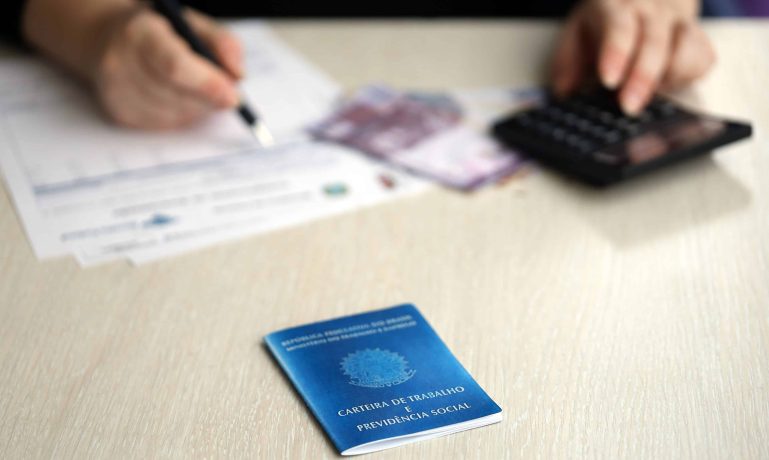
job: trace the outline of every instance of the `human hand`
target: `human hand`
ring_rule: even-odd
[[[556,94],[563,95],[573,91],[592,74],[596,74],[605,87],[618,90],[620,104],[626,113],[635,114],[642,110],[657,89],[668,90],[682,87],[704,75],[715,62],[715,54],[708,38],[697,22],[697,0],[583,0],[569,17],[561,34],[552,62],[551,78]]]
[[[126,12],[114,20],[107,31],[105,44],[90,75],[99,99],[109,116],[121,125],[134,128],[161,130],[182,127],[200,119],[213,111],[233,107],[238,104],[238,95],[234,81],[242,77],[242,51],[239,41],[206,15],[187,9],[186,18],[194,31],[216,56],[225,68],[221,69],[197,54],[179,37],[165,18],[146,7],[141,6]]]

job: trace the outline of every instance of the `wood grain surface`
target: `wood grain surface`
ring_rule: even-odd
[[[534,167],[505,185],[470,195],[441,190],[271,234],[249,238],[137,268],[121,263],[81,270],[72,259],[36,261],[6,191],[0,191],[0,458],[335,458],[335,450],[262,345],[262,336],[276,329],[407,301],[415,302],[456,355],[505,411],[501,424],[371,455],[381,459],[494,458],[769,458],[769,91],[769,22],[729,21],[706,24],[719,52],[719,65],[705,81],[678,97],[715,113],[753,120],[754,139],[721,150],[708,158],[606,191],[591,190]],[[348,88],[377,80],[415,89],[540,84],[557,25],[545,22],[274,22],[278,34]]]

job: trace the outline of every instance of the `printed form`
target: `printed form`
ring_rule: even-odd
[[[48,65],[31,58],[11,58],[0,62],[0,165],[33,250],[40,259],[73,254],[83,266],[123,258],[139,264],[223,241],[271,231],[425,190],[427,184],[339,146],[314,142],[304,133],[306,127],[327,113],[340,93],[338,86],[277,39],[265,25],[255,22],[236,22],[231,27],[244,43],[247,76],[241,88],[263,115],[277,142],[277,147],[262,149],[234,113],[220,113],[198,125],[182,131],[164,133],[142,132],[114,126],[104,117],[90,94],[79,84]]]

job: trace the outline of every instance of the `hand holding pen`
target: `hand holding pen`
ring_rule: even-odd
[[[184,17],[180,3],[176,0],[153,0],[153,7],[167,19],[178,34],[189,46],[193,51],[218,67],[224,69],[224,65],[208,46],[200,39]],[[237,113],[251,131],[254,137],[264,146],[269,146],[273,144],[273,139],[259,115],[255,112],[241,94],[238,98]]]
[[[167,130],[189,125],[218,110],[239,108],[241,101],[235,82],[243,76],[241,45],[237,39],[209,17],[189,9],[184,12],[190,28],[216,59],[217,64],[195,52],[192,47],[174,28],[170,20],[145,6],[138,6],[117,14],[105,30],[105,40],[88,76],[94,80],[98,95],[109,116],[122,125],[142,129]]]

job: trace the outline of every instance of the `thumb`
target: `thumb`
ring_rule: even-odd
[[[237,79],[241,79],[244,73],[243,66],[243,58],[242,47],[238,39],[213,19],[193,9],[186,8],[185,15],[191,27],[200,38],[211,50],[224,67],[227,72],[233,77]]]

